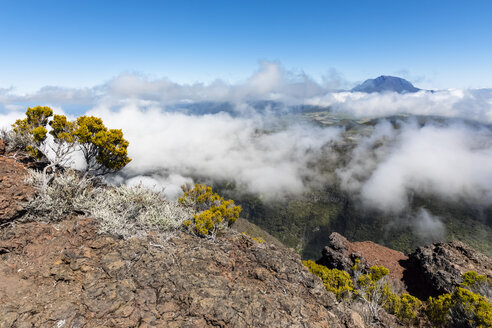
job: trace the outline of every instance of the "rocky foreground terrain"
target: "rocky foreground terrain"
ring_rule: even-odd
[[[298,255],[292,250],[277,244],[259,242],[230,229],[213,242],[184,232],[164,238],[154,235],[126,240],[98,232],[98,221],[77,214],[56,222],[23,222],[23,206],[34,194],[34,190],[24,182],[26,171],[23,164],[4,155],[0,146],[0,327],[267,327],[366,327],[359,310],[344,302],[338,302],[333,294],[327,292],[320,279],[308,272]],[[370,242],[349,243],[343,236],[333,233],[318,262],[332,268],[347,269],[357,257],[365,269],[373,265],[383,265],[390,269],[390,277],[402,290],[421,291],[421,297],[446,291],[460,283],[460,274],[470,269],[492,277],[492,260],[461,243],[439,244],[421,248],[408,257],[401,253]],[[392,327],[402,326],[397,319],[389,315],[379,326]]]

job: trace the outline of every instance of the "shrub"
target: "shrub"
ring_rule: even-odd
[[[63,173],[57,174],[50,185],[44,186],[45,181],[44,176],[41,172],[33,170],[29,170],[29,175],[26,181],[36,189],[44,192],[38,192],[34,198],[26,205],[27,215],[27,219],[33,219],[49,221],[58,221],[64,218],[68,215],[76,211],[81,211],[91,194],[95,192],[90,181],[86,179],[81,179],[79,174],[71,169]]]
[[[353,284],[352,280],[350,276],[347,272],[341,270],[335,269],[330,269],[322,265],[317,265],[312,259],[307,261],[303,261],[303,264],[308,268],[310,272],[321,278],[325,287],[326,287],[327,291],[334,293],[339,300],[345,298],[349,296],[353,290]]]
[[[205,185],[195,184],[193,188],[189,186],[183,186],[184,195],[178,200],[181,204],[192,208],[199,213],[194,214],[191,219],[185,220],[182,224],[192,232],[200,236],[215,238],[217,232],[234,223],[237,219],[241,211],[241,207],[235,205],[233,200],[226,200],[218,194],[213,192],[212,188]]]
[[[462,275],[463,281],[461,285],[465,288],[473,292],[484,296],[490,299],[492,298],[492,279],[484,275],[480,275],[474,271],[469,271]]]
[[[367,274],[362,274],[360,270],[360,260],[356,258],[352,271],[354,275],[353,279],[347,272],[336,269],[329,269],[323,265],[319,265],[312,261],[303,261],[304,265],[308,268],[310,272],[320,277],[327,290],[334,293],[339,300],[345,298],[349,295],[354,295],[355,298],[361,300],[364,305],[366,310],[369,310],[369,316],[364,315],[366,323],[372,324],[374,320],[379,321],[379,312],[383,309],[387,312],[394,315],[404,323],[409,324],[417,317],[423,303],[415,297],[408,294],[397,295],[396,293],[392,292],[391,287],[386,278],[389,273],[388,269],[382,266],[372,266]]]
[[[395,314],[398,318],[404,322],[409,322],[416,318],[422,306],[422,302],[415,297],[404,293],[399,297],[400,301],[400,306],[396,309]]]
[[[2,129],[0,132],[0,137],[5,143],[7,153],[8,152],[14,152],[14,159],[17,154],[17,152],[21,151],[25,151],[29,145],[30,139],[28,135],[22,135],[11,130]]]
[[[436,326],[471,327],[492,327],[492,303],[483,296],[472,292],[464,288],[458,287],[451,293],[443,294],[436,298],[430,297],[428,303],[426,310],[427,315],[430,321]]]
[[[98,175],[105,174],[116,171],[122,168],[132,160],[127,155],[128,142],[123,138],[123,134],[121,130],[113,129],[108,129],[104,126],[103,121],[99,118],[91,116],[82,116],[77,118],[74,130],[73,135],[83,154],[84,159],[86,163],[86,171]]]
[[[124,185],[117,188],[110,188],[94,194],[84,205],[84,210],[96,218],[101,220],[100,227],[101,231],[122,236],[126,238],[145,233],[149,230],[159,231],[160,232],[177,230],[181,227],[184,220],[193,214],[192,209],[183,206],[177,201],[170,202],[163,199],[160,193],[149,190],[141,186],[129,187]]]
[[[8,138],[7,143],[11,142],[27,151],[32,156],[38,159],[44,157],[50,162],[43,170],[44,179],[43,193],[48,184],[47,173],[55,174],[59,167],[68,167],[71,162],[71,154],[77,150],[82,151],[86,163],[85,174],[101,175],[119,170],[132,160],[127,156],[127,148],[129,144],[124,138],[121,130],[107,129],[99,118],[82,116],[75,122],[70,121],[63,115],[53,115],[52,108],[38,106],[32,108],[28,108],[26,112],[26,118],[17,120],[12,126],[12,132],[7,134]],[[49,137],[47,126],[50,126]]]
[[[382,266],[372,266],[368,274],[362,274],[357,276],[355,281],[357,289],[353,291],[357,298],[361,300],[367,307],[373,320],[379,320],[379,311],[384,308],[393,312],[397,309],[390,309],[388,304],[394,303],[395,308],[398,304],[393,296],[388,283],[385,278],[390,271]]]
[[[379,320],[379,312],[382,308],[387,312],[394,315],[402,321],[408,324],[417,317],[419,311],[422,305],[421,301],[414,297],[408,294],[403,294],[400,296],[393,292],[389,283],[386,278],[389,273],[388,269],[382,266],[372,266],[368,274],[357,274],[356,285],[357,289],[354,290],[354,295],[365,304],[371,315],[371,320]],[[357,270],[356,265],[353,269]]]
[[[28,219],[33,219],[49,221],[58,221],[75,212],[87,214],[99,220],[101,232],[106,232],[127,238],[143,234],[150,230],[161,232],[171,231],[179,229],[182,225],[183,220],[192,215],[193,211],[188,207],[182,206],[178,201],[170,202],[163,199],[160,193],[148,190],[141,186],[131,187],[123,186],[115,188],[102,186],[98,187],[94,186],[93,180],[84,179],[81,174],[72,170],[68,170],[63,173],[58,173],[44,193],[38,193],[33,200],[26,206]],[[42,189],[43,179],[42,173],[30,169],[30,175],[27,181],[38,189]]]

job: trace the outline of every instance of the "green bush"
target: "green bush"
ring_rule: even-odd
[[[341,270],[335,269],[329,269],[325,266],[316,264],[313,260],[310,260],[302,262],[308,268],[310,272],[321,278],[325,287],[326,287],[327,291],[334,293],[339,300],[345,298],[349,296],[353,290],[353,284],[352,280],[350,276],[347,272]]]
[[[39,159],[43,157],[48,159],[50,171],[55,172],[59,166],[65,167],[70,165],[71,154],[78,150],[82,152],[86,165],[85,171],[90,174],[99,175],[105,174],[119,170],[131,161],[127,153],[129,142],[123,138],[122,130],[112,129],[107,129],[100,118],[83,116],[79,117],[76,121],[70,121],[63,115],[53,115],[53,110],[48,107],[37,106],[32,108],[28,108],[26,112],[26,118],[17,120],[13,125],[11,134],[16,135],[8,139],[14,141],[32,156]],[[51,128],[48,133],[48,124]],[[52,136],[50,141],[48,134]],[[47,174],[46,168],[43,174]]]
[[[441,327],[447,326],[460,327],[479,327],[481,328],[492,327],[492,303],[483,296],[461,287],[457,287],[453,292],[441,295],[435,298],[430,297],[427,305],[426,312],[429,319],[434,325]]]
[[[473,292],[484,296],[491,300],[492,297],[492,279],[484,275],[480,275],[474,271],[469,271],[462,276],[463,280],[461,286]]]
[[[189,219],[184,221],[182,224],[192,232],[200,236],[214,238],[219,231],[232,224],[236,221],[241,211],[241,206],[236,206],[233,200],[226,200],[216,193],[214,193],[211,187],[199,184],[195,184],[193,188],[189,186],[183,186],[184,195],[179,199],[180,204],[193,208],[198,212]]]
[[[409,322],[417,317],[420,310],[422,306],[422,302],[415,297],[405,293],[400,296],[400,305],[396,310],[395,314],[401,321],[405,322]]]
[[[382,266],[375,266],[371,267],[369,273],[365,274],[358,274],[357,262],[353,269],[358,277],[356,280],[356,288],[354,291],[354,295],[361,300],[366,305],[370,312],[373,319],[378,319],[380,309],[383,309],[387,312],[394,315],[404,323],[409,324],[417,317],[422,304],[420,300],[408,294],[403,294],[400,296],[393,292],[389,283],[386,278],[389,273],[388,269]]]

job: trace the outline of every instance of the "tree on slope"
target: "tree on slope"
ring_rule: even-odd
[[[38,159],[45,158],[50,162],[43,170],[44,180],[43,186],[46,187],[49,182],[48,175],[52,178],[58,168],[69,166],[72,162],[72,154],[78,150],[82,152],[85,162],[84,177],[89,174],[96,175],[101,175],[117,171],[122,168],[131,161],[127,153],[128,141],[124,139],[122,131],[115,129],[107,129],[100,118],[94,117],[81,116],[75,121],[70,121],[63,115],[53,115],[52,109],[48,107],[37,106],[32,108],[28,108],[26,112],[26,118],[17,120],[13,125],[13,132],[25,140],[25,149],[32,156]],[[48,135],[48,124],[50,128],[49,134],[51,139]]]

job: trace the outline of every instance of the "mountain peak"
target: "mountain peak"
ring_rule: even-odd
[[[355,92],[364,92],[368,93],[379,92],[383,92],[390,91],[400,93],[412,93],[417,92],[421,89],[415,87],[408,81],[402,78],[391,76],[382,75],[374,79],[369,79],[355,87],[350,91]]]

